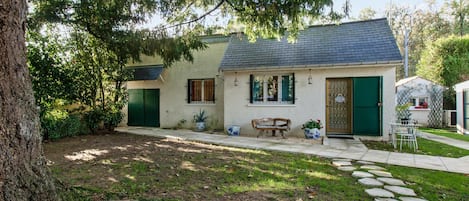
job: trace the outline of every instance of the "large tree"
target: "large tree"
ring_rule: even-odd
[[[0,200],[55,200],[57,196],[54,189],[54,184],[52,179],[46,166],[46,161],[43,154],[39,132],[39,125],[38,112],[35,103],[28,70],[26,66],[26,55],[25,40],[27,4],[25,0],[5,0],[0,3],[0,123]]]

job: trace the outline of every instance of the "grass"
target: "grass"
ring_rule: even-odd
[[[397,166],[385,166],[389,172],[391,172],[395,178],[402,179],[408,183],[407,187],[411,188],[415,191],[417,195],[422,196],[426,199],[435,201],[454,200],[462,201],[463,200],[469,200],[469,191],[466,189],[469,189],[469,175],[464,175],[455,173],[451,173],[439,171],[421,169]]]
[[[111,136],[98,136],[93,139],[86,139],[85,143],[79,139],[64,139],[73,145],[60,141],[45,144],[46,157],[55,163],[51,167],[53,174],[63,185],[60,194],[63,200],[262,200],[372,200],[364,191],[365,187],[358,184],[356,178],[351,177],[350,172],[344,172],[332,167],[330,160],[307,155],[232,148],[180,141],[172,141],[140,136],[131,136],[138,141],[127,140],[125,135]],[[97,153],[106,153],[101,155],[96,155],[94,159],[80,160],[66,160],[67,156],[89,153],[85,150],[93,150]],[[123,138],[119,144],[113,142],[114,138]]]
[[[437,156],[450,157],[457,158],[469,155],[469,150],[467,150],[456,147],[441,143],[429,140],[422,138],[417,138],[418,146],[418,150],[415,151],[404,145],[402,150],[400,150],[399,141],[396,149],[390,144],[386,142],[370,141],[363,141],[364,144],[370,149],[389,151],[397,151],[405,153],[412,153],[428,155]]]
[[[142,136],[120,135],[87,136],[65,139],[45,144],[46,157],[53,163],[50,167],[54,176],[60,181],[60,193],[62,200],[77,200],[81,201],[108,200],[172,201],[182,200],[261,200],[373,200],[364,192],[365,187],[358,184],[357,179],[351,177],[351,173],[340,171],[333,167],[329,159],[300,154],[232,148],[175,140],[165,140]],[[414,189],[418,195],[430,200],[468,200],[469,177],[467,175],[387,165],[383,165],[396,177],[409,183],[408,187]]]
[[[455,129],[447,128],[443,129],[425,128],[419,128],[419,130],[429,133],[442,136],[451,138],[464,141],[469,142],[469,135],[466,135],[458,134]]]

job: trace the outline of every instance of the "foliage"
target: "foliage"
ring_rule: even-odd
[[[425,50],[419,64],[418,74],[423,77],[446,86],[451,87],[457,83],[469,79],[469,35],[462,37],[451,36],[446,38],[442,38],[429,45]]]
[[[449,88],[444,93],[444,97],[445,103],[444,108],[449,109],[455,109],[455,93],[453,87],[455,84],[469,79],[469,35],[461,37],[451,36],[446,38],[442,38],[428,45],[424,52],[418,65],[418,75],[425,78],[441,84]]]
[[[405,103],[407,104],[398,105],[397,104],[395,108],[396,112],[396,113],[398,120],[406,119],[410,119],[411,115],[409,108],[412,104],[410,103]]]
[[[306,129],[306,128],[310,129],[315,128],[319,129],[323,128],[322,122],[318,119],[316,120],[310,119],[310,120],[306,122],[302,125],[302,129]]]
[[[193,117],[193,122],[197,123],[200,122],[204,122],[208,119],[208,115],[207,115],[205,110],[200,109],[198,113],[196,113]]]
[[[60,44],[62,41],[55,39],[59,38],[50,27],[45,30],[44,35],[36,32],[28,32],[27,39],[28,40],[27,47],[28,48],[27,57],[28,65],[37,106],[38,105],[45,109],[57,99],[71,100],[76,99],[77,95],[74,92],[75,83],[73,81],[73,70],[67,67],[63,53],[66,47]]]
[[[82,128],[79,114],[69,114],[66,110],[62,109],[51,109],[53,110],[46,111],[44,115],[41,119],[41,125],[44,130],[43,138],[53,139],[57,139],[65,137],[75,136],[76,135],[81,134]]]
[[[435,9],[435,2],[428,2],[427,7],[425,8],[414,9],[408,6],[390,5],[392,6],[386,8],[386,15],[390,23],[391,28],[396,38],[397,45],[399,46],[402,55],[404,55],[404,39],[405,31],[409,30],[409,76],[415,75],[417,67],[417,64],[420,59],[422,52],[426,46],[428,41],[434,41],[441,37],[446,36],[451,33],[447,31],[451,28],[451,22],[445,16],[445,9]],[[397,80],[404,78],[403,68],[397,68],[396,73]]]
[[[104,121],[105,117],[105,115],[104,111],[99,108],[95,108],[91,110],[86,112],[84,115],[84,119],[89,130],[93,133],[95,133],[100,126],[100,123]]]

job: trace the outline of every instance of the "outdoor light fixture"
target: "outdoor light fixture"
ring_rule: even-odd
[[[309,69],[309,75],[308,80],[308,84],[312,84],[312,78],[311,69]]]
[[[237,72],[235,72],[234,86],[238,86]]]

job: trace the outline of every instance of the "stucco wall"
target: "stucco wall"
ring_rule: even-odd
[[[211,128],[223,128],[223,112],[224,108],[223,101],[224,97],[223,92],[223,80],[221,76],[217,76],[220,63],[227,46],[227,42],[213,43],[208,44],[208,48],[202,51],[194,52],[194,62],[179,62],[175,63],[169,68],[164,70],[162,74],[163,79],[159,78],[151,81],[131,81],[127,83],[127,89],[160,89],[160,127],[165,128],[174,128],[180,120],[186,120],[184,127],[189,128],[193,127],[192,119],[194,114],[201,109],[205,110],[210,115],[206,125]],[[187,85],[188,79],[203,79],[206,78],[215,78],[215,104],[187,104]],[[161,64],[161,60],[156,57],[143,57],[141,63],[128,65],[131,66],[146,65]],[[125,117],[121,125],[127,125],[127,106],[123,110]]]
[[[300,137],[304,136],[301,126],[305,121],[312,118],[324,121],[326,118],[325,98],[326,88],[326,78],[357,77],[383,76],[383,139],[388,139],[389,123],[393,120],[394,114],[394,105],[395,95],[394,91],[395,75],[395,67],[348,67],[346,68],[312,69],[312,84],[308,84],[309,69],[297,70],[285,70],[284,73],[295,73],[295,95],[296,100],[294,105],[254,105],[249,103],[249,78],[250,72],[237,72],[236,76],[239,81],[238,86],[234,86],[235,72],[224,72],[225,86],[225,113],[224,126],[237,125],[241,126],[241,135],[256,135],[256,131],[252,128],[250,123],[251,119],[266,117],[282,117],[292,119],[292,130],[287,134]],[[321,134],[325,136],[325,129],[321,129]],[[264,71],[267,75],[270,71]],[[264,73],[260,70],[258,73]]]
[[[457,119],[457,126],[458,133],[465,134],[469,134],[469,130],[465,129],[464,128],[464,111],[463,106],[464,108],[463,92],[464,90],[469,89],[469,81],[466,81],[455,85],[456,97],[456,109],[457,115],[456,113]]]

